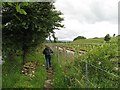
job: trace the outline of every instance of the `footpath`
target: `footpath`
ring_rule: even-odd
[[[53,68],[51,66],[47,71],[47,77],[45,81],[44,87],[48,89],[51,88],[53,88],[53,76],[54,72],[53,74]]]

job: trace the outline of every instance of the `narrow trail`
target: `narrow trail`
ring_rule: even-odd
[[[44,87],[47,88],[53,88],[53,68],[51,66],[47,71],[47,77],[45,81]]]

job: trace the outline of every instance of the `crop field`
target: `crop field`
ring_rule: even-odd
[[[119,85],[119,79],[120,81],[119,74],[120,70],[118,64],[119,63],[118,46],[117,39],[119,38],[113,38],[111,41],[111,43],[104,43],[106,42],[100,43],[102,41],[102,39],[98,39],[96,43],[92,42],[95,41],[91,39],[91,43],[90,45],[90,40],[84,40],[86,41],[82,40],[77,41],[77,45],[76,42],[68,43],[61,43],[51,44],[51,46],[54,50],[55,51],[59,66],[60,66],[62,74],[62,76],[58,78],[56,75],[55,86],[58,87],[63,87],[62,85],[61,84],[64,80],[65,85],[64,87],[66,87],[75,88],[79,87],[80,88],[86,88],[84,87],[91,88],[117,88]],[[88,41],[89,41],[89,44],[85,42]],[[82,41],[83,43],[78,43]],[[98,41],[100,40],[100,42]]]

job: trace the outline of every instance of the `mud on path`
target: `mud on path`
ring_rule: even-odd
[[[44,88],[50,89],[48,88],[53,88],[53,68],[51,66],[47,71],[47,77],[45,81]]]

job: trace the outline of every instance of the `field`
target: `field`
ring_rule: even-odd
[[[118,37],[113,37],[110,42],[111,43],[106,43],[102,38],[100,39],[93,39],[79,40],[69,43],[44,43],[51,47],[54,53],[52,59],[52,65],[53,71],[51,81],[52,88],[117,88],[120,86],[119,83],[120,78],[119,76],[120,70],[118,65],[119,61],[118,62],[120,55],[119,57],[118,42]],[[23,71],[23,67],[21,63],[22,57],[20,56],[16,56],[13,61],[12,58],[10,62],[7,58],[3,64],[2,71],[3,71],[2,78],[3,88],[45,88],[45,83],[46,79],[50,76],[48,72],[46,72],[45,65],[45,59],[43,54],[42,53],[44,47],[39,47],[34,51],[30,51],[28,55],[27,56],[27,62],[30,63],[35,62],[37,63],[35,67],[34,73],[22,73]],[[47,88],[51,88],[49,86],[49,84]]]
[[[57,78],[55,85],[57,87],[63,87],[59,85],[64,82],[66,86],[65,87],[75,88],[79,87],[80,88],[117,88],[119,85],[119,80],[120,80],[118,72],[119,73],[120,71],[118,65],[119,56],[118,51],[118,37],[113,37],[110,43],[106,43],[103,38],[99,39],[92,39],[80,40],[70,43],[60,43],[52,44],[54,47],[54,44],[57,48],[56,53],[57,53],[58,63],[59,63],[61,68],[61,72],[63,72],[63,75],[60,79],[60,81],[56,76],[56,80]],[[68,53],[63,53],[66,51]],[[62,81],[61,79],[62,78],[64,79]]]

